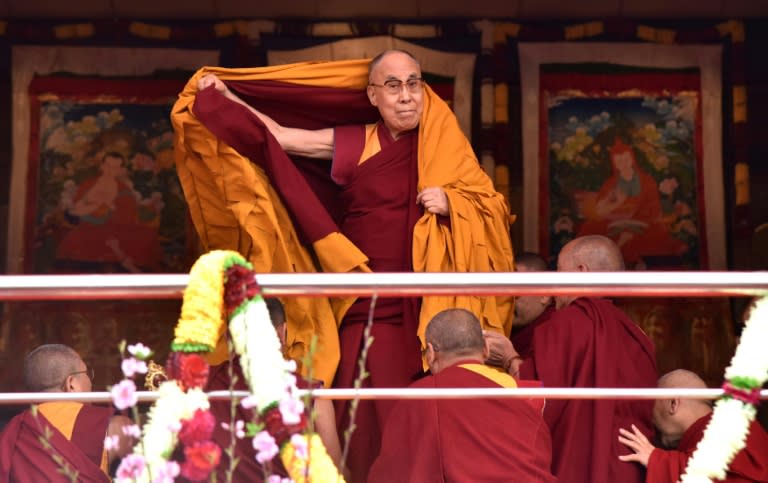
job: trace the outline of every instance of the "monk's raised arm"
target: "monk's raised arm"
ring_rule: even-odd
[[[198,80],[198,90],[202,90],[208,87],[212,86],[230,100],[244,106],[262,121],[285,151],[289,154],[313,158],[330,160],[333,156],[334,136],[332,128],[313,130],[286,127],[279,124],[270,117],[254,108],[245,102],[234,93],[214,74],[207,74]]]

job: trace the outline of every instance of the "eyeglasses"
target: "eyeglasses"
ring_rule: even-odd
[[[88,367],[86,370],[78,371],[70,373],[68,376],[72,376],[82,374],[86,374],[92,382],[94,381],[95,377],[95,372],[93,368],[94,367]]]
[[[410,78],[404,82],[400,80],[394,79],[387,80],[384,84],[378,84],[370,83],[369,85],[376,87],[382,87],[386,89],[387,93],[395,95],[400,93],[404,84],[410,93],[417,93],[422,89],[424,81],[423,78]]]

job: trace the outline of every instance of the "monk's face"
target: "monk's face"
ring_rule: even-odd
[[[401,52],[391,52],[383,57],[371,73],[367,93],[371,104],[377,107],[384,123],[394,138],[417,127],[420,121],[423,108],[423,88],[420,67],[409,55]]]
[[[516,298],[515,302],[513,327],[521,327],[529,324],[541,315],[545,309],[551,302],[552,298],[548,296],[544,297],[536,296],[521,296]],[[518,264],[515,271],[522,272],[539,271],[530,268],[524,264]]]

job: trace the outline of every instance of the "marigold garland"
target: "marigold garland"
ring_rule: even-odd
[[[220,449],[206,438],[209,424],[207,413],[209,405],[207,397],[199,388],[204,385],[208,368],[197,353],[212,351],[225,329],[227,320],[234,347],[252,395],[242,403],[254,407],[264,430],[257,435],[263,442],[265,437],[281,448],[281,458],[293,481],[307,482],[310,465],[313,481],[344,482],[317,435],[302,435],[307,426],[303,404],[296,395],[295,362],[283,359],[279,340],[271,322],[250,264],[236,252],[219,250],[202,255],[192,268],[174,338],[166,367],[170,380],[159,385],[160,397],[150,411],[142,443],[148,466],[139,479],[145,481],[156,475],[170,457],[180,438],[187,442],[184,451],[186,461],[181,465],[183,477],[204,478],[219,461]],[[259,461],[271,459],[271,454],[256,455]]]
[[[768,297],[764,297],[757,301],[742,333],[741,341],[731,362],[725,373],[727,381],[724,385],[726,393],[716,404],[712,417],[696,450],[688,462],[685,474],[681,478],[681,483],[702,483],[725,479],[728,468],[735,455],[744,448],[751,424],[756,414],[755,404],[760,401],[755,396],[768,377],[768,351],[765,351],[765,342],[768,338]]]

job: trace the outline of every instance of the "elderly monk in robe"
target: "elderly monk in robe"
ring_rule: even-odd
[[[78,473],[77,482],[109,482],[109,466],[130,452],[133,440],[121,430],[132,423],[128,417],[114,415],[113,409],[75,402],[57,401],[40,404],[35,410],[27,410],[13,418],[0,436],[0,481],[13,482],[70,481],[59,473],[61,465],[53,460],[54,450],[71,470]],[[88,392],[92,390],[91,372],[76,351],[67,346],[59,344],[47,344],[34,349],[24,360],[24,381],[27,390],[34,392]],[[50,433],[48,440],[52,449],[45,448],[39,440],[45,436],[46,428]],[[105,448],[105,440],[108,436],[115,442],[111,449]]]
[[[370,473],[369,483],[402,482],[425,483],[451,481],[458,482],[492,482],[511,481],[525,483],[558,481],[550,472],[551,452],[550,435],[541,414],[543,400],[481,398],[477,399],[401,400],[393,408],[384,430],[381,452]],[[426,329],[426,358],[432,374],[412,384],[411,388],[517,388],[515,380],[508,374],[483,364],[487,349],[479,322],[473,314],[463,309],[449,309],[437,314]]]
[[[206,249],[229,248],[242,252],[260,272],[365,271],[392,272],[477,272],[510,271],[512,264],[508,206],[480,166],[451,109],[423,82],[420,62],[404,51],[387,51],[370,61],[322,62],[239,70],[205,68],[193,77],[174,108],[172,117],[176,134],[177,167],[195,225]],[[377,302],[374,313],[374,343],[368,355],[366,387],[406,387],[422,369],[420,337],[432,316],[444,308],[463,307],[478,314],[484,327],[509,335],[512,301],[510,297],[449,296],[424,298],[386,298]],[[289,298],[286,302],[288,325],[287,356],[301,362],[313,336],[318,336],[318,350],[313,359],[313,376],[337,387],[351,387],[356,376],[364,325],[369,315],[370,299]],[[392,401],[360,403],[348,464],[354,477],[363,480],[378,451],[381,427]],[[345,402],[338,407],[339,428],[347,427]]]
[[[556,311],[534,331],[530,356],[521,361],[510,342],[493,344],[491,359],[511,359],[510,373],[519,372],[519,378],[540,380],[546,387],[656,387],[655,352],[652,343],[642,330],[609,300],[595,297],[556,296],[555,302]],[[633,423],[648,435],[652,429],[652,401],[604,400],[562,400],[549,400],[544,411],[544,417],[551,431],[553,448],[552,470],[563,482],[584,483],[643,482],[644,476],[641,466],[623,464],[618,458],[621,449],[616,437],[619,428]],[[622,271],[624,266],[620,250],[612,240],[597,234],[574,239],[563,247],[558,258],[558,271]]]
[[[634,426],[620,429],[619,441],[629,447],[634,453],[619,457],[622,461],[639,463],[647,468],[646,483],[677,483],[686,469],[688,460],[693,454],[712,416],[712,407],[707,400],[673,398],[656,400],[653,415],[661,444],[668,449],[655,448],[644,434]],[[768,482],[768,434],[756,420],[750,424],[750,431],[744,448],[735,456],[728,469],[726,479],[717,481],[734,482]],[[659,381],[659,388],[685,388],[706,389],[706,384],[699,376],[690,371],[679,369],[664,375]]]

